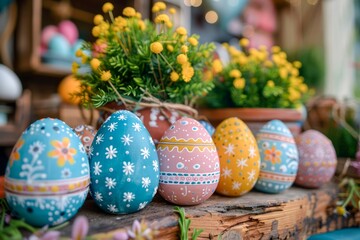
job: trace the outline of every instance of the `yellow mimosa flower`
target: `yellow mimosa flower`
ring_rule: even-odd
[[[223,70],[223,66],[221,61],[218,59],[216,59],[213,61],[212,68],[214,72],[215,73],[219,73]]]
[[[150,45],[150,49],[153,53],[158,54],[162,52],[163,50],[163,45],[159,42],[154,42]]]
[[[166,46],[168,51],[171,52],[173,52],[174,48],[172,45],[169,44]]]
[[[184,54],[179,54],[177,57],[177,62],[182,65],[186,63],[187,63],[188,59],[186,55]]]
[[[104,19],[102,15],[98,14],[96,15],[95,16],[93,20],[94,24],[97,25],[98,25],[104,21]]]
[[[241,39],[240,39],[239,43],[241,47],[245,47],[245,48],[249,46],[250,42],[247,38],[243,38]]]
[[[188,47],[186,45],[182,45],[184,46],[181,46],[181,52],[183,53],[187,53],[188,51]]]
[[[185,82],[189,82],[193,76],[194,75],[194,71],[193,67],[189,66],[187,66],[183,68],[182,71],[182,77]]]
[[[243,89],[245,86],[245,79],[243,78],[236,78],[233,82],[234,87],[237,89]]]
[[[198,44],[198,40],[197,39],[193,37],[190,37],[187,39],[189,43],[193,46],[197,46]]]
[[[275,84],[272,80],[268,80],[266,85],[269,87],[274,87],[275,85]]]
[[[180,35],[187,35],[187,31],[186,28],[182,27],[178,27],[176,30],[176,34],[177,33]]]
[[[97,70],[99,67],[101,63],[99,59],[95,58],[94,58],[90,61],[90,65],[93,70]]]
[[[231,77],[236,78],[240,78],[241,77],[241,73],[238,69],[235,69],[231,70],[229,74],[230,76]]]
[[[106,13],[113,10],[114,8],[113,4],[109,2],[107,2],[103,5],[102,9],[104,13]]]
[[[136,10],[134,8],[130,7],[127,7],[123,9],[123,15],[127,17],[135,17],[136,15]]]
[[[155,23],[165,23],[169,21],[170,21],[169,16],[166,14],[161,14],[157,16],[156,16],[154,20]]]
[[[174,15],[175,13],[176,15],[176,9],[174,8],[170,8],[169,11],[169,13]]]
[[[171,81],[176,82],[179,78],[179,74],[174,71],[172,71],[170,75],[170,77]]]
[[[109,81],[110,80],[112,75],[111,75],[110,71],[103,71],[101,74],[101,80],[104,81]]]

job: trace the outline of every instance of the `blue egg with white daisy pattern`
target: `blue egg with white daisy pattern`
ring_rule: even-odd
[[[58,119],[44,118],[36,121],[29,125],[27,129],[22,133],[12,150],[6,170],[4,187],[8,204],[14,216],[22,219],[33,226],[39,227],[48,226],[55,226],[63,223],[75,216],[84,203],[88,193],[90,180],[88,159],[84,147],[76,133],[64,122]]]
[[[114,214],[126,214],[136,212],[144,208],[150,203],[157,192],[159,181],[159,161],[155,145],[152,138],[140,119],[132,112],[125,110],[121,110],[112,113],[100,127],[94,138],[91,148],[89,160],[91,184],[90,185],[90,192],[96,203],[100,208],[106,212]]]

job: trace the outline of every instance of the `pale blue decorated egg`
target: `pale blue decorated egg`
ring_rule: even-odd
[[[83,204],[87,196],[90,179],[88,159],[84,148],[79,138],[67,124],[58,119],[44,118],[33,123],[23,132],[12,150],[6,170],[5,179],[5,189],[7,201],[14,215],[24,220],[33,226],[58,225],[72,218]]]
[[[214,134],[215,130],[214,126],[209,122],[205,120],[199,120],[200,123],[206,130],[210,135],[211,137]]]
[[[132,213],[141,210],[151,202],[157,191],[159,182],[159,161],[155,146],[152,138],[140,119],[134,114],[126,110],[121,110],[111,114],[99,128],[92,144],[93,151],[89,158],[91,173],[91,179],[90,192],[96,203],[101,209],[109,213],[120,214]]]
[[[279,193],[291,187],[295,180],[298,168],[299,155],[294,138],[287,126],[281,120],[272,120],[264,125],[257,134],[256,137],[261,158],[261,163],[260,174],[257,182],[255,188],[260,191],[270,193]]]

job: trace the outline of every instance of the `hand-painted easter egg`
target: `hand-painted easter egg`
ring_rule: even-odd
[[[312,188],[316,188],[320,187],[331,180],[335,173],[337,162],[336,152],[332,143],[327,137],[318,131],[314,130],[307,130],[299,135],[295,140],[297,144],[299,155],[299,167],[295,181],[296,184],[303,187]]]
[[[78,38],[79,34],[78,30],[76,26],[72,21],[68,20],[64,20],[59,23],[58,28],[59,32],[66,38],[71,45],[73,45],[76,41]]]
[[[207,200],[214,192],[218,183],[219,177],[219,162],[216,148],[209,134],[203,126],[197,121],[193,119],[184,117],[178,120],[166,130],[163,136],[158,143],[157,148],[160,164],[160,176],[159,193],[164,199],[172,203],[180,205],[194,205],[199,204]]]
[[[22,218],[30,224],[35,226],[56,225],[60,224],[72,218],[83,204],[86,198],[88,191],[88,186],[90,181],[88,160],[85,150],[78,137],[68,125],[57,119],[44,118],[33,123],[24,131],[18,140],[11,153],[6,170],[5,181],[6,199],[15,216]]]
[[[48,53],[52,55],[52,56],[63,57],[70,57],[71,55],[71,46],[67,39],[62,35],[60,34],[54,34],[49,41],[48,46]]]
[[[203,127],[207,130],[211,137],[214,133],[215,131],[215,130],[214,126],[209,122],[204,120],[199,120],[200,124],[204,126]]]
[[[74,129],[75,132],[78,136],[83,145],[88,156],[92,154],[93,152],[92,143],[97,132],[97,130],[93,127],[89,125],[83,124],[76,126]]]
[[[109,213],[120,214],[132,213],[141,210],[151,202],[157,191],[159,182],[159,161],[154,143],[149,133],[139,118],[134,114],[126,110],[119,110],[110,115],[102,125],[100,126],[92,144],[93,152],[89,159],[91,172],[91,177],[90,192],[96,203],[101,209]]]
[[[41,33],[41,45],[47,48],[49,42],[51,38],[55,35],[59,33],[58,31],[58,27],[54,25],[49,25],[45,27],[44,27]]]
[[[250,191],[254,186],[259,175],[260,167],[260,157],[257,145],[256,140],[251,131],[243,121],[235,117],[224,120],[218,125],[213,136],[213,139],[217,149],[220,161],[221,174],[218,186],[216,190],[217,193],[228,196],[240,196]]]
[[[259,131],[256,136],[256,137],[261,158],[261,165],[259,178],[255,186],[257,190],[268,193],[279,193],[291,187],[295,180],[298,167],[298,161],[299,157],[294,138],[287,126],[281,120],[272,120],[265,124]]]

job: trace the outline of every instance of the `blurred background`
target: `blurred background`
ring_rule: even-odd
[[[360,1],[356,0],[200,0],[170,0],[164,2],[170,7],[177,8],[176,24],[187,27],[191,34],[199,34],[201,42],[213,41],[219,44],[226,42],[237,44],[240,38],[245,37],[250,40],[250,45],[256,47],[262,45],[271,46],[278,45],[287,53],[290,60],[299,60],[303,64],[300,72],[309,86],[316,90],[316,94],[306,106],[307,120],[305,127],[319,129],[331,138],[340,157],[353,157],[357,147],[360,117],[360,23]],[[71,64],[75,59],[75,53],[83,41],[92,41],[91,30],[93,26],[93,17],[100,12],[105,1],[95,0],[1,0],[0,7],[0,164],[5,165],[10,150],[26,126],[33,121],[43,117],[53,117],[60,118],[73,127],[86,121],[93,125],[96,113],[82,109],[66,95],[71,89],[76,89],[78,85],[71,76]],[[116,1],[111,1],[115,6],[114,15],[121,15],[122,9],[127,6],[132,6],[142,13],[143,18],[152,18],[151,7],[155,1],[141,0]],[[224,53],[219,48],[217,53],[222,58]]]

